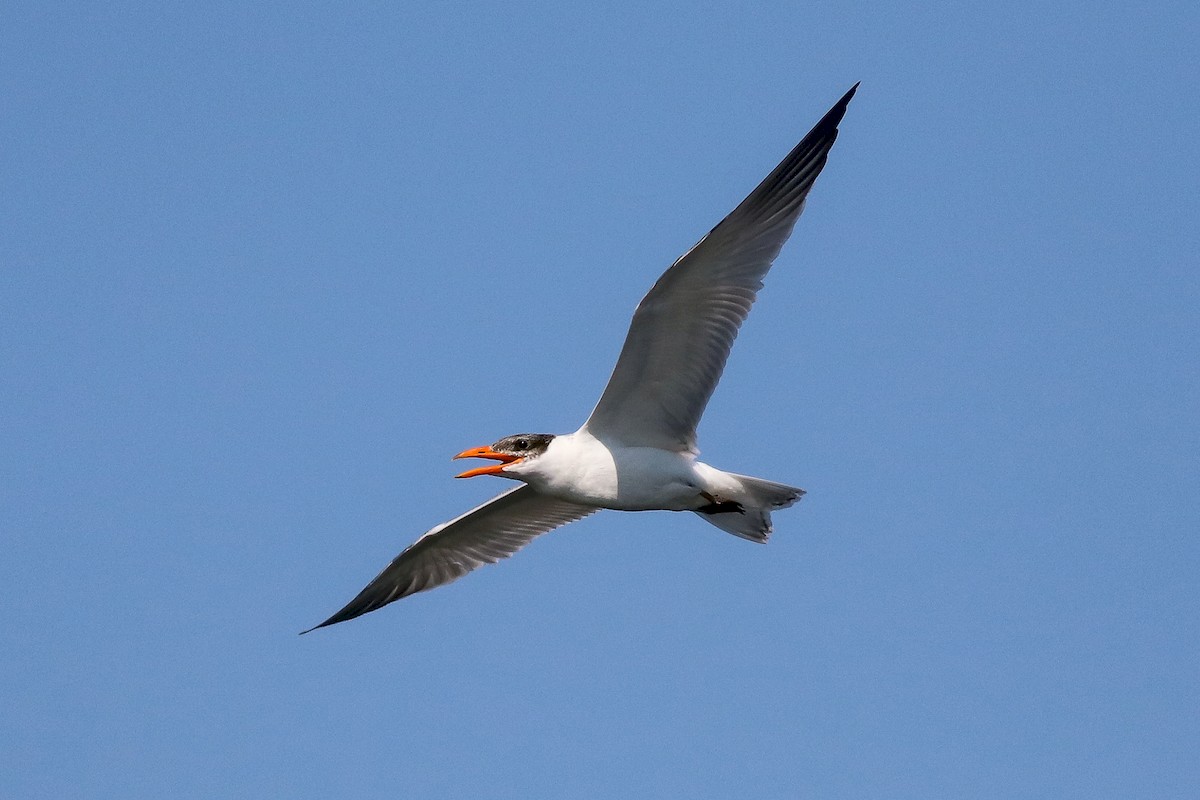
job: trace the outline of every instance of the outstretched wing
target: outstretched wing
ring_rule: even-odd
[[[511,556],[537,536],[596,512],[596,508],[574,504],[545,496],[527,485],[521,485],[454,519],[433,528],[400,554],[344,608],[311,630],[349,620],[409,595],[449,583],[485,564],[490,564]]]
[[[584,427],[600,439],[612,439],[628,446],[647,446],[680,451],[695,450],[695,429],[722,373],[737,331],[747,316],[765,277],[802,211],[807,196],[838,134],[837,128],[859,84],[854,85],[753,192],[742,203],[666,271],[638,306],[611,379]]]

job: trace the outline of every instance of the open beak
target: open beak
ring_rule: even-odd
[[[454,456],[453,459],[476,458],[494,459],[502,463],[483,467],[472,469],[455,476],[457,478],[468,478],[483,475],[499,475],[506,465],[521,461],[521,457],[495,451],[488,446],[467,449]]]

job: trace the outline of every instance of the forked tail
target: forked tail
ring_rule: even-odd
[[[800,499],[805,493],[803,489],[749,476],[725,473],[740,484],[740,490],[723,502],[695,512],[706,521],[727,532],[745,539],[761,543],[766,542],[772,530],[771,511],[789,507]]]

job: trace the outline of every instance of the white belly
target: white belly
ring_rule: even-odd
[[[586,433],[555,437],[545,453],[527,464],[515,465],[504,472],[528,483],[546,494],[580,504],[619,510],[692,510],[705,503],[702,493],[707,484],[697,469],[698,463],[691,454],[666,451],[655,448],[610,448]]]

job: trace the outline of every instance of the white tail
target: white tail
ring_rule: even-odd
[[[726,473],[728,477],[735,479],[740,485],[740,491],[730,498],[740,508],[733,510],[723,510],[711,513],[700,511],[695,512],[706,521],[727,532],[745,539],[761,543],[766,542],[772,530],[770,511],[789,507],[800,499],[805,493],[803,489],[748,476]]]

